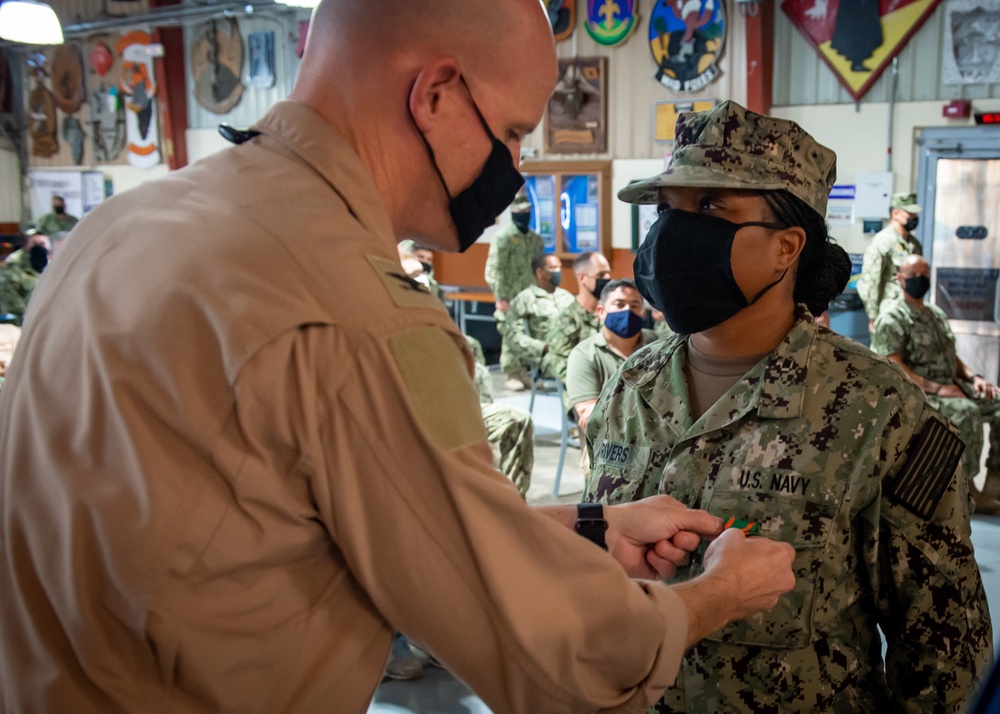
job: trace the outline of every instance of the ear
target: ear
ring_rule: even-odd
[[[797,261],[806,243],[806,234],[804,229],[798,226],[793,226],[783,230],[778,234],[777,255],[778,267],[782,270],[787,269]]]
[[[411,88],[408,100],[410,111],[419,129],[425,133],[431,131],[448,109],[447,103],[442,100],[448,95],[461,90],[461,72],[458,60],[451,56],[439,58],[425,65],[418,73]]]

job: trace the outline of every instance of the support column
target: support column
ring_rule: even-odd
[[[747,87],[748,109],[761,114],[768,114],[772,108],[773,96],[774,28],[774,0],[761,0],[738,6],[746,9],[746,25]]]

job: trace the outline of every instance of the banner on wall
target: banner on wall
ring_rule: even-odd
[[[882,72],[939,5],[942,0],[783,0],[781,9],[813,47],[853,98],[858,101],[871,88]]]
[[[129,164],[141,168],[149,168],[160,163],[159,147],[158,104],[156,98],[158,88],[155,79],[153,55],[149,46],[152,42],[150,34],[139,31],[132,31],[122,36],[117,42],[117,52],[122,61],[119,89],[125,96],[126,132]]]
[[[728,27],[722,0],[655,0],[650,17],[649,36],[650,50],[657,68],[656,80],[672,91],[696,92],[701,90],[719,75],[717,63],[723,49]]]
[[[942,68],[942,81],[947,84],[994,83],[1000,82],[1000,0],[950,0],[946,3],[945,16],[945,38]]]
[[[638,25],[639,17],[637,9],[637,0],[587,0],[587,15],[584,23],[584,27],[590,37],[599,44],[605,46],[617,46],[629,38]]]

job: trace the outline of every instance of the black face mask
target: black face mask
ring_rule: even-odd
[[[513,223],[521,233],[527,233],[530,226],[531,216],[531,212],[525,212],[513,213],[512,211],[511,218]]]
[[[46,268],[48,261],[48,251],[43,245],[34,245],[29,251],[29,262],[33,270],[40,274]]]
[[[635,282],[641,295],[656,309],[663,313],[668,324],[675,333],[692,334],[704,331],[722,323],[755,302],[783,279],[788,270],[774,282],[766,286],[751,300],[747,300],[733,276],[731,264],[732,245],[736,234],[743,227],[760,226],[777,230],[786,227],[775,223],[755,222],[736,224],[720,218],[668,208],[660,214],[636,255],[633,266]]]
[[[611,278],[595,278],[595,285],[594,289],[589,292],[596,298],[600,300],[601,294],[606,286],[611,282]]]
[[[910,296],[915,299],[922,299],[926,294],[930,287],[930,278],[926,276],[914,276],[904,279],[904,290]]]
[[[904,223],[904,227],[907,232],[912,232],[918,227],[919,223],[919,216],[910,216],[908,220]]]
[[[418,130],[429,155],[432,164],[449,199],[449,211],[457,232],[460,252],[466,251],[511,203],[525,181],[511,159],[510,153],[506,146],[494,136],[470,92],[472,105],[484,129],[492,141],[492,149],[479,174],[470,186],[456,195],[452,195],[437,164],[434,152],[423,133]]]
[[[424,273],[428,274],[432,273],[433,269],[433,265],[428,262],[420,261],[420,264],[424,272]]]
[[[55,214],[61,215],[65,214],[65,206],[61,205],[53,206],[53,210]]]

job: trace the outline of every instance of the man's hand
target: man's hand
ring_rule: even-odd
[[[650,579],[666,579],[674,576],[679,568],[688,563],[690,553],[698,548],[702,536],[712,538],[722,533],[722,520],[703,511],[690,509],[671,497],[659,495],[631,503],[604,507],[604,513],[609,525],[606,537],[609,552],[623,567],[630,577]]]
[[[979,376],[974,376],[972,381],[975,394],[987,400],[996,400],[998,393],[998,387]]]
[[[777,604],[779,597],[794,588],[795,580],[791,567],[796,553],[791,545],[761,537],[748,537],[739,529],[729,529],[710,545],[706,552],[704,562],[705,572],[697,578],[674,586],[674,591],[684,600],[689,616],[687,642],[689,646],[734,620],[743,619],[771,609]]]
[[[509,311],[509,302],[506,300],[499,300],[495,302],[495,309],[500,312],[505,313]]]

